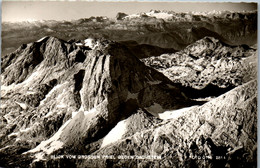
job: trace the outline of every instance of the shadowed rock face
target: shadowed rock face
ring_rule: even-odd
[[[124,17],[128,15],[127,14],[120,12],[118,13],[117,14],[116,19],[119,20],[123,20]]]

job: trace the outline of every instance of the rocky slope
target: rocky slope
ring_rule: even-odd
[[[257,54],[256,50],[245,45],[237,46],[231,46],[222,42],[216,38],[210,37],[206,37],[188,46],[182,51],[171,54],[163,54],[160,56],[156,56],[148,58],[142,59],[145,64],[156,69],[161,72],[175,83],[182,83],[182,85],[191,87],[199,89],[204,89],[208,87],[216,86],[219,88],[232,88],[257,78]]]
[[[45,37],[37,41],[29,44],[23,45],[14,52],[3,57],[1,80],[2,85],[1,90],[1,126],[0,136],[1,140],[0,147],[1,165],[8,166],[20,165],[23,166],[30,163],[45,160],[52,154],[62,153],[79,154],[88,154],[100,148],[101,144],[101,139],[114,127],[121,121],[134,114],[140,108],[156,117],[160,116],[160,111],[177,109],[201,103],[193,101],[186,96],[184,88],[172,82],[162,74],[151,68],[147,67],[125,46],[118,43],[106,40],[99,40],[90,38],[80,42],[68,42],[52,37]],[[20,157],[25,159],[19,164]]]
[[[132,132],[132,135],[126,135],[120,140],[110,145],[103,147],[92,154],[98,156],[107,155],[114,155],[113,159],[93,160],[77,160],[79,165],[85,167],[91,166],[102,167],[118,166],[145,167],[235,167],[256,167],[257,153],[257,136],[256,132],[257,126],[257,81],[253,80],[228,92],[225,94],[216,98],[201,106],[195,106],[186,110],[179,116],[152,126],[137,132]],[[143,156],[143,155],[152,157],[140,160],[135,156]],[[56,162],[60,162],[62,159],[57,159]],[[128,131],[131,132],[130,126]],[[131,118],[126,119],[131,121]]]

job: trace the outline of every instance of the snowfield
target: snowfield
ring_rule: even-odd
[[[156,103],[155,103],[149,107],[146,107],[145,110],[146,110],[153,115],[159,117],[161,119],[166,120],[171,119],[175,119],[181,116],[182,116],[191,109],[194,108],[198,107],[197,106],[193,106],[180,109],[174,110],[168,110],[163,108],[160,104]]]
[[[70,119],[62,125],[58,131],[49,139],[45,141],[43,141],[35,148],[28,151],[22,154],[33,153],[35,153],[36,160],[34,160],[34,162],[37,161],[42,160],[44,155],[46,154],[48,155],[57,150],[61,148],[62,148],[63,144],[64,143],[59,140],[64,128],[68,125],[71,120],[72,119]]]
[[[127,124],[126,125],[126,120],[122,120],[105,136],[102,143],[101,148],[117,141],[121,139],[126,132]]]

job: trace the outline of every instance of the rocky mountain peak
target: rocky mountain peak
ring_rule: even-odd
[[[194,48],[199,48],[195,50],[202,50],[201,52],[204,52],[204,49],[208,48],[209,50],[213,50],[219,48],[217,47],[222,48],[224,46],[230,46],[228,45],[216,38],[208,36],[207,36],[203,38],[199,40],[198,40],[192,44],[187,46],[188,47],[184,49],[187,51],[188,50],[194,50],[196,49]]]
[[[21,83],[32,74],[36,67],[48,68],[53,66],[63,68],[68,68],[71,63],[67,55],[77,48],[76,46],[54,37],[44,37],[38,41],[20,46],[16,51],[3,57],[1,62],[2,70],[2,77],[3,81],[2,81],[4,85],[9,85],[13,83]]]
[[[173,83],[161,73],[144,65],[127,47],[119,43],[106,40],[84,40],[84,44],[90,42],[99,43],[96,47],[81,45],[77,45],[78,42],[68,42],[52,37],[46,37],[33,43],[22,46],[15,52],[4,57],[3,62],[5,66],[2,76],[3,86],[1,87],[2,101],[1,109],[3,114],[4,129],[0,135],[3,140],[1,146],[10,142],[14,142],[14,148],[25,148],[26,155],[34,154],[39,155],[44,155],[60,151],[71,147],[70,152],[75,153],[81,152],[87,153],[95,149],[89,145],[107,134],[117,123],[133,114],[140,108],[146,109],[147,113],[159,118],[159,113],[171,109],[177,109],[195,104],[196,102],[189,99],[185,94],[179,85]],[[58,143],[58,147],[47,149],[46,143],[54,145]],[[25,122],[16,119],[21,118],[32,118]],[[86,143],[88,150],[79,144]],[[8,136],[13,131],[18,132],[13,136]],[[42,138],[34,138],[33,134],[37,134]],[[159,111],[153,110],[153,107],[159,108]],[[76,142],[80,147],[74,148]],[[17,145],[24,142],[25,146]],[[26,135],[22,130],[27,129]],[[33,141],[27,143],[28,138]],[[49,128],[52,124],[55,127]]]
[[[246,57],[248,56],[255,51],[255,50],[246,45],[232,46],[227,44],[216,38],[207,36],[203,38],[188,46],[182,51],[180,52],[188,54],[192,57],[202,58],[203,57],[207,57],[207,56],[219,58],[222,57],[222,59],[227,58],[237,58]]]

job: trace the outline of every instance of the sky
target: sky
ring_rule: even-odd
[[[227,3],[222,2],[220,3],[198,2],[132,2],[113,2],[81,1],[74,2],[72,1],[2,1],[2,21],[10,21],[14,22],[19,21],[46,20],[71,20],[83,18],[88,18],[92,16],[106,16],[110,18],[114,18],[118,12],[123,12],[127,14],[133,14],[143,12],[147,12],[152,9],[157,10],[163,10],[179,12],[200,11],[210,11],[214,10],[218,11],[227,10],[237,11],[250,10],[257,10],[257,3]]]

